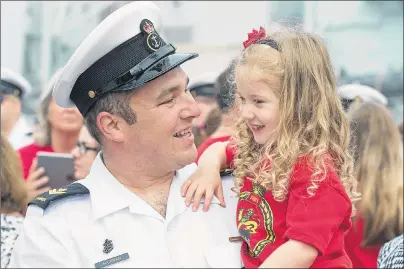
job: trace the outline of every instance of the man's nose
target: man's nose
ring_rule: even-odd
[[[186,107],[182,112],[181,117],[184,118],[196,118],[200,116],[201,114],[201,110],[198,105],[194,99],[190,94],[188,97],[187,95],[187,101]]]

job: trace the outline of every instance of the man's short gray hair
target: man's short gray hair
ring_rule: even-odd
[[[109,93],[99,99],[95,104],[88,112],[85,118],[85,124],[91,136],[101,145],[103,145],[102,135],[97,125],[97,118],[98,114],[104,111],[120,117],[124,119],[127,123],[131,125],[136,122],[136,114],[132,109],[130,105],[131,98],[135,91],[119,91]]]

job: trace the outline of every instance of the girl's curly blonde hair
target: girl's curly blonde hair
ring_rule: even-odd
[[[300,31],[294,31],[283,29],[265,38],[274,40],[278,46],[277,50],[265,44],[252,44],[243,51],[235,65],[235,76],[240,75],[238,68],[243,67],[255,79],[267,82],[275,77],[281,82],[277,93],[279,100],[279,109],[280,121],[273,140],[264,145],[260,145],[255,142],[253,135],[243,120],[237,123],[235,141],[237,148],[234,163],[235,170],[234,175],[237,187],[241,187],[245,176],[251,177],[254,182],[258,183],[271,190],[275,200],[284,201],[288,193],[289,179],[295,163],[300,157],[310,156],[313,173],[307,195],[313,195],[319,184],[326,176],[326,163],[329,156],[351,201],[357,200],[360,195],[356,192],[357,182],[353,176],[353,159],[348,150],[349,142],[349,125],[348,121],[336,92],[336,83],[329,55],[326,46],[318,36]],[[261,164],[266,158],[270,163],[270,170]]]

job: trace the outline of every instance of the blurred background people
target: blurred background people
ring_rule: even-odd
[[[193,96],[201,111],[201,115],[193,120],[193,131],[195,138],[195,143],[197,147],[204,141],[209,134],[205,132],[209,132],[209,130],[206,130],[206,121],[209,116],[218,118],[215,114],[209,115],[212,110],[216,108],[216,94],[214,85],[217,74],[210,72],[205,72],[200,75],[191,77],[188,88]]]
[[[34,142],[31,144],[19,149],[23,170],[23,175],[30,190],[37,189],[35,197],[41,193],[48,190],[48,187],[37,188],[41,186],[45,186],[49,179],[43,176],[45,169],[36,166],[36,157],[38,152],[70,153],[76,146],[80,130],[84,122],[83,118],[77,108],[62,108],[56,104],[52,96],[52,90],[57,78],[62,70],[58,70],[53,76],[42,94],[38,112],[38,124],[34,132]]]
[[[24,77],[8,68],[1,66],[1,73],[0,97],[1,109],[1,131],[9,141],[14,149],[20,148],[32,142],[32,138],[30,134],[32,131],[33,127],[21,113],[22,105],[22,98],[30,92],[31,92],[32,88],[29,82]]]
[[[227,69],[224,70],[217,78],[214,85],[215,90],[216,94],[216,101],[217,107],[211,111],[211,115],[206,122],[206,129],[210,128],[213,130],[198,148],[198,156],[197,161],[206,148],[208,148],[212,144],[216,142],[223,142],[228,141],[233,133],[233,129],[235,122],[237,119],[237,112],[233,108],[236,106],[232,106],[234,102],[234,98],[232,91],[232,76],[233,66],[234,62],[232,62]]]
[[[15,241],[19,234],[20,228],[24,218],[21,213],[25,212],[27,203],[27,194],[23,179],[18,155],[8,141],[7,137],[3,134],[1,134],[0,145],[0,163],[1,199],[0,209],[1,217],[1,268],[7,268],[10,260]]]
[[[101,148],[97,142],[90,134],[84,124],[80,132],[77,143],[76,147],[71,152],[74,158],[74,170],[75,168],[74,174],[76,179],[83,179],[89,174],[91,166]]]
[[[382,105],[387,107],[388,102],[387,98],[383,94],[377,90],[371,87],[365,85],[357,84],[346,84],[341,86],[336,90],[341,100],[344,110],[348,111],[352,104],[360,102],[361,103],[373,103]]]
[[[357,216],[353,221],[353,226],[345,238],[346,251],[351,259],[354,268],[376,268],[379,251],[382,244],[403,233],[403,166],[402,143],[398,129],[389,112],[383,105],[372,103],[363,103],[349,110],[349,114],[351,129],[351,143],[355,164],[355,172],[358,180],[362,198],[357,204],[358,212]]]

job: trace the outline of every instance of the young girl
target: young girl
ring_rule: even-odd
[[[201,197],[205,195],[205,211],[214,192],[221,188],[219,171],[229,166],[233,167],[236,186],[240,188],[237,216],[237,225],[243,241],[241,255],[246,268],[266,267],[283,268],[349,268],[352,264],[344,249],[344,234],[351,228],[352,201],[357,199],[356,182],[353,176],[353,162],[348,150],[349,140],[349,126],[340,101],[336,94],[336,84],[327,49],[319,37],[298,31],[279,31],[267,37],[263,27],[259,32],[255,30],[244,44],[245,48],[235,66],[236,97],[241,113],[241,120],[237,126],[237,135],[233,142],[215,143],[206,150],[199,160],[199,170],[183,185],[182,194],[186,196],[187,206],[194,197],[194,209],[197,209]]]
[[[399,132],[388,110],[383,106],[371,103],[366,103],[351,106],[349,113],[351,128],[351,141],[354,151],[355,171],[363,198],[358,202],[358,213],[353,222],[353,227],[345,237],[346,251],[352,261],[353,268],[377,268],[377,260],[382,244],[403,233],[403,168],[402,145]]]

